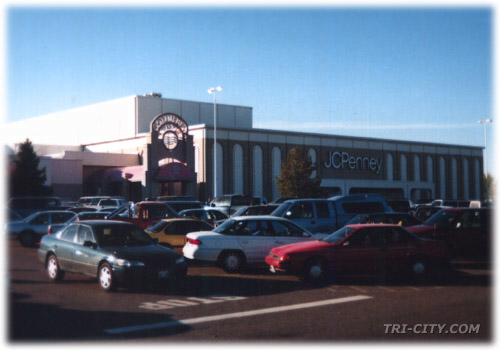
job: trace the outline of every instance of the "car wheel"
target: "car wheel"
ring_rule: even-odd
[[[326,281],[327,273],[327,265],[325,260],[320,258],[314,258],[307,261],[305,265],[304,272],[304,280],[308,283],[316,284]]]
[[[19,240],[22,246],[27,247],[32,247],[35,245],[36,241],[36,236],[34,232],[30,231],[22,231],[19,236]]]
[[[417,257],[409,261],[408,268],[409,277],[419,279],[425,277],[428,273],[429,266],[426,259],[422,257]]]
[[[58,281],[63,279],[64,277],[64,271],[61,270],[58,263],[57,259],[55,255],[50,255],[47,261],[46,267],[47,273],[49,277],[52,281]]]
[[[112,269],[111,265],[108,263],[103,263],[100,267],[98,276],[99,282],[102,288],[106,291],[113,291],[115,288],[115,284],[113,276]]]
[[[242,267],[244,263],[243,258],[241,253],[232,251],[233,252],[227,252],[221,257],[221,261],[223,269],[227,272],[230,273],[235,273],[239,271]]]

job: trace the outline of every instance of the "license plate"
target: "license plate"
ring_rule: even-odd
[[[273,273],[277,272],[276,271],[274,266],[270,266],[270,271]]]
[[[167,270],[162,270],[164,271],[159,271],[158,276],[160,279],[164,279],[169,277],[169,271]]]

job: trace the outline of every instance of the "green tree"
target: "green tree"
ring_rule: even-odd
[[[46,168],[39,169],[40,158],[37,155],[30,140],[26,139],[27,140],[19,145],[19,149],[14,160],[15,168],[11,175],[10,184],[10,197],[23,196],[40,196],[51,195],[53,191],[51,187],[43,184],[46,182]]]
[[[280,172],[280,176],[276,178],[280,195],[287,198],[315,198],[324,196],[324,192],[320,186],[320,179],[311,179],[311,175],[315,168],[310,159],[302,148],[298,147],[293,147],[288,153],[286,161],[282,163],[282,168]]]
[[[492,175],[488,173],[487,176],[483,174],[483,178],[484,192],[482,200],[489,200],[494,201],[495,197],[495,186],[496,188],[495,180]]]

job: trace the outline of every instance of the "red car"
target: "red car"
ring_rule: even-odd
[[[307,282],[323,282],[330,273],[367,273],[380,271],[403,272],[416,276],[425,274],[430,267],[448,263],[448,257],[446,245],[442,242],[434,240],[421,238],[409,232],[404,228],[397,225],[381,224],[360,224],[345,226],[332,234],[320,240],[306,242],[282,246],[272,249],[266,259],[266,263],[270,265],[271,271],[286,271],[303,277]]]
[[[491,221],[492,217],[491,208],[443,208],[429,218],[421,225],[406,227],[409,231],[421,237],[442,240],[447,244],[449,251],[452,256],[473,254],[488,257],[491,244]]]

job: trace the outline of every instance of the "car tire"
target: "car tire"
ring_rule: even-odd
[[[108,263],[104,263],[99,267],[98,280],[100,285],[107,293],[116,289],[116,285],[114,279],[112,270],[112,266]]]
[[[415,257],[409,261],[407,269],[408,271],[409,277],[413,279],[420,279],[424,278],[428,275],[429,271],[429,265],[427,259],[423,257]]]
[[[46,268],[49,279],[53,281],[59,281],[63,279],[65,273],[60,268],[57,258],[54,254],[52,254],[47,258]]]
[[[221,263],[223,269],[228,273],[236,273],[240,271],[244,264],[244,258],[242,253],[237,251],[224,252],[220,259],[220,263]]]
[[[36,236],[35,232],[31,231],[24,231],[19,234],[19,240],[21,245],[25,247],[31,247],[35,246],[36,241]]]
[[[327,279],[327,264],[325,260],[321,258],[314,258],[307,260],[304,266],[304,273],[303,278],[306,283],[313,284],[317,284],[324,283]]]

